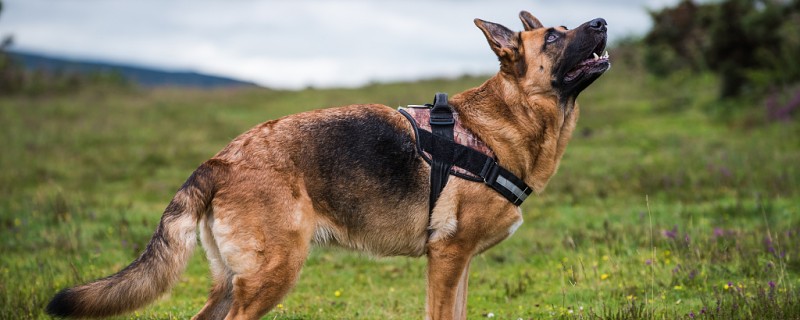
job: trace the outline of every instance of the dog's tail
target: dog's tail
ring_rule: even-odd
[[[56,294],[46,308],[46,312],[53,316],[82,318],[111,316],[134,310],[151,302],[169,289],[183,272],[196,244],[196,230],[198,219],[206,212],[215,193],[215,183],[226,167],[222,162],[212,159],[202,164],[187,180],[174,197],[163,214],[159,225],[143,253],[127,267],[115,274],[83,285],[65,289]]]

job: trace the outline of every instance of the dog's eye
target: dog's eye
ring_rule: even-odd
[[[548,34],[546,38],[546,42],[549,43],[556,41],[558,38],[557,34],[551,33],[549,34]]]

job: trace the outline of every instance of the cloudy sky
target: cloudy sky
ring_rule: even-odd
[[[610,42],[629,35],[641,34],[651,26],[646,10],[676,4],[678,0],[483,1],[479,0],[392,1],[364,0],[330,1],[314,0],[276,1],[238,0],[232,1],[212,0],[6,0],[0,20],[0,36],[11,34],[15,37],[14,49],[75,58],[84,58],[177,70],[189,70],[237,78],[276,88],[356,86],[373,81],[391,81],[468,74],[485,74],[497,71],[497,62],[481,33],[472,22],[474,17],[500,23],[518,31],[522,27],[517,17],[520,10],[529,10],[546,25],[562,25],[573,27],[593,18],[602,17],[609,21]]]

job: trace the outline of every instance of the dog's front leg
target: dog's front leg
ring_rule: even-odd
[[[466,308],[469,265],[474,248],[460,243],[443,240],[429,245],[428,254],[428,272],[426,318],[431,320],[450,319],[466,319]]]
[[[466,319],[467,310],[468,284],[469,273],[469,269],[471,257],[462,273],[460,281],[459,280],[455,305],[454,319]]]

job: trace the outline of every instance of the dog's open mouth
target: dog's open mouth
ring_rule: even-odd
[[[564,82],[571,82],[585,75],[588,75],[605,72],[610,68],[610,64],[608,51],[605,51],[605,41],[603,41],[590,53],[592,54],[580,62],[568,72],[564,77]]]

